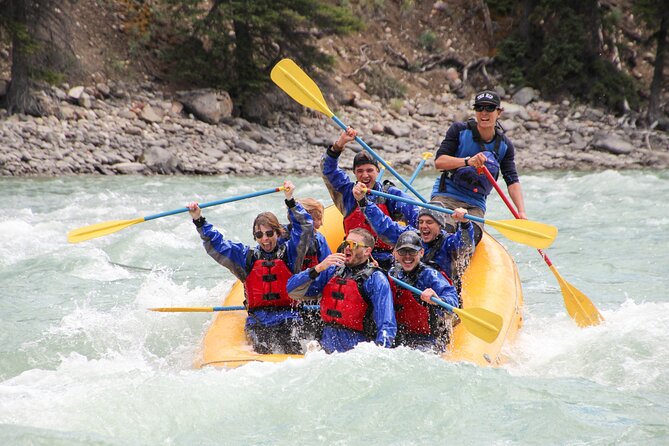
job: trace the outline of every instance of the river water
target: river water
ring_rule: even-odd
[[[211,201],[280,185],[283,178],[138,177],[31,179],[0,178],[0,445],[305,445],[562,444],[566,445],[669,444],[669,236],[669,172],[604,172],[590,174],[546,173],[522,176],[529,217],[534,220],[554,224],[561,232],[548,253],[564,278],[590,298],[606,318],[604,325],[579,329],[566,313],[558,283],[535,250],[509,241],[491,229],[517,261],[525,295],[525,324],[516,342],[504,348],[509,361],[500,368],[481,368],[403,349],[387,350],[365,345],[349,353],[328,356],[320,353],[280,364],[252,364],[233,370],[194,370],[191,366],[213,313],[154,313],[145,309],[163,306],[216,306],[233,282],[231,274],[206,255],[187,213],[136,224],[111,235],[76,244],[67,244],[67,231],[97,222],[131,219],[181,207],[191,200]],[[259,210],[270,210],[285,218],[282,193],[204,209],[207,219],[233,239],[251,243],[251,221]],[[319,177],[294,178],[298,196],[312,196],[330,202]],[[491,196],[488,219],[510,218],[500,198]],[[414,184],[426,196],[432,184],[427,173]]]

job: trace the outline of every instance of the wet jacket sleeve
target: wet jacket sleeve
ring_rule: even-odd
[[[338,167],[338,155],[328,150],[321,160],[321,170],[323,179],[335,206],[339,209],[343,216],[349,215],[355,208],[356,202],[351,191],[354,185],[347,174],[343,170]]]
[[[418,211],[415,205],[393,200],[388,200],[387,204],[390,215],[402,215],[405,221],[411,223],[412,217],[417,216]],[[414,200],[416,197],[407,194],[396,187],[392,186],[388,188],[388,193],[394,195],[407,199]]]
[[[373,203],[367,201],[367,205],[363,209],[366,218],[372,228],[377,234],[383,242],[392,245],[396,243],[400,235],[407,230],[415,230],[414,228],[407,226],[403,226],[392,220],[389,216],[385,214]]]
[[[206,251],[216,262],[230,270],[233,275],[242,282],[247,278],[246,263],[246,259],[250,248],[242,243],[237,243],[224,239],[222,234],[218,231],[209,223],[206,223],[202,226],[197,228],[200,237],[203,241],[203,245]]]
[[[392,295],[389,283],[385,274],[379,271],[375,271],[371,277],[366,281],[364,286],[373,306],[373,317],[377,328],[377,332],[375,340],[376,344],[388,348],[392,347],[397,330],[397,325],[396,321]]]
[[[474,238],[474,225],[470,222],[465,223],[458,223],[457,228],[455,233],[449,233],[442,230],[442,233],[446,238],[440,249],[444,255],[448,256],[469,250],[471,255],[476,247],[473,242]]]
[[[435,291],[441,300],[456,308],[459,306],[459,301],[456,289],[451,285],[448,282],[440,272],[432,268],[426,268],[417,282],[417,288],[423,290],[429,288]]]
[[[310,214],[298,203],[293,199],[287,201],[289,219],[292,223],[290,237],[287,243],[287,254],[292,272],[296,273],[300,271],[302,265],[313,235],[313,220]]]
[[[311,276],[313,268],[309,268],[290,277],[287,283],[286,289],[290,297],[296,300],[304,300],[305,298],[316,297],[320,297],[325,286],[332,277],[336,270],[336,266],[332,266],[323,271],[313,280]]]

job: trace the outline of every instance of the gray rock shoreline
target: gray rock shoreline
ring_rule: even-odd
[[[336,139],[341,130],[330,120],[311,110],[295,117],[280,113],[272,114],[268,127],[231,117],[232,105],[226,93],[199,91],[169,95],[146,85],[134,87],[100,84],[95,87],[76,87],[68,90],[55,88],[43,97],[51,115],[44,117],[0,114],[0,176],[34,176],[138,174],[235,175],[239,176],[289,174],[317,175],[320,158],[326,146]],[[516,160],[520,172],[547,170],[664,169],[669,168],[669,133],[636,127],[628,121],[582,105],[550,103],[532,98],[523,106],[506,97],[502,102],[505,109],[501,121],[517,149]],[[342,121],[358,129],[362,138],[397,171],[409,173],[416,167],[425,151],[435,153],[450,123],[472,116],[470,104],[447,93],[440,97],[421,98],[390,106],[355,98],[332,109]],[[345,167],[351,163],[352,151],[346,151],[341,162]],[[201,108],[193,110],[199,100]]]

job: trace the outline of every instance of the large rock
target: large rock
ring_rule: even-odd
[[[142,163],[154,173],[167,174],[178,173],[180,165],[178,158],[164,148],[156,146],[153,146],[146,149],[140,157],[139,161]]]
[[[191,113],[199,119],[210,124],[218,124],[222,118],[230,117],[232,112],[232,101],[228,93],[224,91],[218,91],[211,89],[201,89],[197,90],[176,92],[180,101],[184,106],[187,111]]]
[[[593,138],[590,145],[596,150],[607,152],[616,155],[623,155],[631,153],[635,150],[634,146],[617,135],[608,133],[598,133],[593,136]]]

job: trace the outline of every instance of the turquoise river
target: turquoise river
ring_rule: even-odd
[[[67,244],[67,231],[98,222],[131,219],[182,207],[189,201],[211,201],[281,185],[283,178],[175,177],[67,177],[51,179],[0,178],[0,445],[405,445],[668,445],[669,437],[669,171],[605,172],[586,174],[552,172],[522,176],[529,218],[558,226],[560,233],[548,253],[564,278],[590,298],[607,320],[602,325],[581,329],[567,316],[558,283],[535,250],[509,241],[491,229],[516,260],[523,284],[525,323],[515,343],[504,346],[508,361],[499,368],[482,368],[466,363],[453,363],[405,348],[388,350],[365,344],[346,354],[326,355],[320,352],[279,364],[251,364],[234,370],[194,369],[192,365],[213,313],[154,313],[148,307],[219,305],[234,277],[206,255],[187,213],[141,223],[107,236],[75,244]],[[205,216],[228,237],[252,244],[250,223],[257,212],[267,209],[286,219],[282,193],[204,209]],[[289,178],[297,184],[296,194],[331,202],[319,176]],[[492,193],[488,219],[511,219],[501,200]],[[414,185],[427,196],[435,172],[424,174]]]

